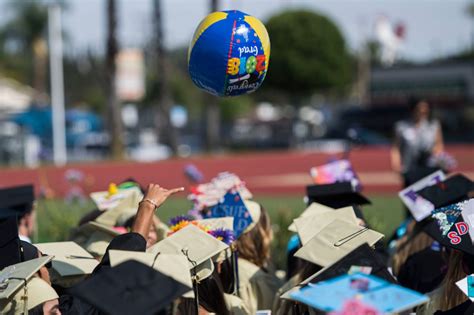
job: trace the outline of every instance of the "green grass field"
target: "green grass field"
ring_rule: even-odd
[[[45,242],[67,240],[70,228],[76,225],[82,215],[94,208],[93,202],[88,201],[83,204],[76,203],[68,204],[61,200],[40,200],[38,204],[38,232],[36,238],[37,242]],[[275,234],[273,255],[275,263],[279,268],[283,268],[286,260],[285,254],[287,241],[291,235],[287,228],[293,218],[299,215],[305,207],[302,197],[296,196],[263,196],[255,199],[266,208],[271,217]],[[372,228],[390,237],[394,230],[403,219],[403,211],[401,203],[397,196],[387,195],[373,195],[369,197],[373,204],[364,208],[364,215]],[[190,202],[184,198],[170,198],[158,212],[159,217],[165,222],[177,215],[184,214],[190,209]]]

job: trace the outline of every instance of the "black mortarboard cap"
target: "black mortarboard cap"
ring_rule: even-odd
[[[437,311],[433,314],[435,315],[470,315],[474,314],[474,303],[469,299],[464,302],[458,305],[453,308],[446,311]]]
[[[459,250],[471,255],[474,255],[474,247],[470,237],[468,224],[463,220],[463,216],[461,215],[462,209],[461,210],[462,203],[457,203],[445,207],[434,210],[430,219],[422,223],[424,231],[435,240],[444,246]]]
[[[447,265],[446,252],[442,250],[441,246],[433,245],[411,255],[400,268],[397,278],[399,282],[403,286],[422,293],[430,292],[437,288],[441,283],[445,276],[447,271]]]
[[[371,247],[366,243],[364,243],[333,264],[325,268],[312,278],[309,282],[314,283],[327,280],[348,273],[348,272],[352,266],[371,267],[371,274],[392,283],[397,283],[393,276],[389,272],[385,263]]]
[[[0,190],[0,218],[5,218],[11,216],[21,216],[32,209],[32,204],[35,198],[34,195],[34,190],[32,185],[26,185],[1,189]]]
[[[417,167],[409,171],[404,175],[406,183],[405,181],[406,186],[409,186],[440,169],[437,168],[429,167]]]
[[[315,202],[334,208],[340,208],[348,206],[369,204],[371,203],[367,198],[357,191],[355,186],[350,182],[337,182],[339,183],[316,185],[310,185],[306,187],[306,189],[308,200],[308,204]]]
[[[8,266],[16,264],[21,262],[20,241],[18,234],[18,227],[16,215],[5,219],[0,219],[0,270]]]
[[[425,188],[417,192],[421,196],[432,203],[436,209],[438,208],[446,206],[468,198],[468,193],[474,190],[474,183],[470,179],[466,177],[461,174],[457,174],[448,178],[443,181],[431,186]]]
[[[70,289],[71,294],[87,302],[106,314],[120,315],[135,314],[153,314],[165,308],[174,300],[190,290],[190,288],[150,267],[136,261],[130,260],[112,268],[104,269]]]

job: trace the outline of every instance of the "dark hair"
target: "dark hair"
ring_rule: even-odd
[[[230,312],[228,311],[224,296],[224,291],[223,286],[216,269],[211,276],[206,279],[202,281],[198,284],[198,290],[199,302],[201,306],[205,308],[208,312],[212,312],[221,315],[230,315]]]
[[[432,118],[432,107],[430,103],[427,99],[418,97],[415,97],[413,96],[409,98],[408,103],[409,110],[412,115],[416,108],[419,103],[424,102],[427,104],[428,104],[429,112],[428,120],[431,120]]]
[[[222,285],[224,294],[225,293],[230,294],[234,293],[235,280],[234,276],[233,263],[233,257],[229,257],[222,262],[220,268],[220,273],[218,273],[218,275]]]
[[[31,315],[43,315],[44,313],[43,314],[43,309],[44,303],[42,303],[40,304],[29,310],[28,309],[28,314]]]

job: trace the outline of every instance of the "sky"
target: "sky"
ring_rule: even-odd
[[[417,61],[423,61],[442,56],[470,47],[474,32],[474,22],[465,12],[470,0],[220,0],[220,9],[238,9],[265,21],[271,16],[286,9],[307,9],[317,11],[328,16],[339,26],[351,49],[356,50],[364,41],[374,36],[373,28],[376,17],[384,15],[394,23],[403,22],[406,29],[406,36],[400,55],[406,58]],[[105,0],[68,0],[69,7],[63,16],[63,23],[70,40],[66,45],[68,53],[90,49],[100,52],[104,50],[105,28]],[[195,28],[208,12],[209,0],[162,0],[165,29],[165,44],[171,48],[188,45]],[[119,10],[119,33],[121,46],[126,47],[140,46],[153,35],[152,14],[152,0],[118,0]],[[0,20],[8,15],[8,9],[0,11]],[[0,0],[4,7],[7,2],[13,0]]]

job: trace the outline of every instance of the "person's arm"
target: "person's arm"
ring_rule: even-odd
[[[391,166],[393,171],[400,173],[401,171],[401,158],[399,146],[399,140],[397,136],[395,136],[395,138],[391,148],[390,156],[391,158]]]
[[[442,131],[441,124],[438,124],[437,132],[436,135],[435,144],[433,148],[432,154],[438,154],[444,151],[444,144]]]
[[[132,227],[132,231],[141,235],[146,239],[148,235],[153,219],[155,209],[161,206],[166,200],[171,195],[184,190],[184,188],[182,187],[168,190],[168,189],[163,188],[156,184],[150,184],[145,195],[143,199],[140,203],[134,223]]]

